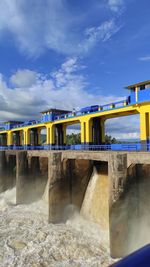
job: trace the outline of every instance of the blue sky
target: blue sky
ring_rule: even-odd
[[[123,98],[129,93],[122,88],[129,84],[140,81],[150,79],[149,75],[150,61],[150,15],[149,17],[150,3],[148,0],[76,0],[32,0],[28,1],[24,0],[4,0],[0,2],[0,120],[34,118],[42,110],[49,107],[57,107],[69,109],[94,104],[103,104]],[[126,138],[126,134],[131,137],[138,137],[139,130],[138,125],[138,119],[134,117],[129,119],[132,127],[127,119],[116,120],[110,121],[108,131],[113,133],[114,136]],[[118,134],[119,129],[122,129],[122,125],[126,125],[123,133]]]

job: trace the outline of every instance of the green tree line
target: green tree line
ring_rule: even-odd
[[[70,145],[80,144],[81,142],[81,135],[80,133],[74,134],[76,133],[71,133],[73,134],[67,135],[67,144]],[[105,143],[108,144],[113,144],[117,143],[117,140],[110,135],[105,135]]]

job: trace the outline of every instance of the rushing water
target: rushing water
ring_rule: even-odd
[[[0,195],[0,267],[48,267],[53,266],[57,267],[78,266],[92,267],[97,266],[108,266],[112,262],[106,249],[102,246],[100,230],[98,226],[85,221],[76,211],[73,217],[64,224],[58,224],[56,225],[47,223],[47,204],[41,200],[29,205],[15,205],[15,188],[14,188],[1,194]]]

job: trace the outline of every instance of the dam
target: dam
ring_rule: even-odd
[[[89,151],[56,151],[38,150],[26,151],[4,150],[0,152],[0,193],[16,185],[16,204],[21,204],[30,203],[40,198],[44,193],[48,204],[47,221],[51,223],[60,223],[66,221],[66,206],[73,205],[78,208],[79,212],[88,220],[97,223],[106,234],[106,242],[110,249],[111,256],[115,258],[123,257],[129,253],[128,244],[130,237],[130,220],[133,216],[135,221],[140,221],[144,209],[147,209],[149,204],[149,196],[150,180],[145,173],[145,168],[142,166],[150,166],[150,159],[149,152]],[[98,177],[92,175],[94,168],[98,174]]]
[[[140,224],[144,213],[149,210],[150,197],[150,179],[149,175],[150,163],[150,81],[141,82],[127,87],[131,94],[124,100],[106,105],[97,105],[83,108],[79,111],[71,111],[56,109],[50,109],[42,112],[42,117],[41,121],[32,120],[23,122],[19,121],[11,121],[3,122],[0,127],[0,193],[16,186],[16,204],[28,204],[40,199],[44,196],[48,204],[47,217],[47,222],[56,224],[67,221],[67,206],[75,207],[84,218],[99,225],[102,230],[105,234],[105,240],[111,256],[115,258],[123,257],[132,251],[129,245],[131,242],[131,234],[136,223]],[[139,113],[140,119],[140,142],[132,144],[105,144],[105,123],[106,119],[134,115]],[[81,144],[67,145],[66,131],[67,127],[76,124],[80,124],[81,134]],[[41,133],[44,128],[46,140],[43,142]],[[149,223],[149,217],[146,217],[147,226]],[[144,237],[143,245],[148,241]]]

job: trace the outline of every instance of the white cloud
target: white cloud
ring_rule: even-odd
[[[124,5],[124,0],[108,0],[108,5],[111,10],[115,12],[118,12]]]
[[[96,42],[106,41],[120,28],[112,21],[101,22],[98,27],[90,27],[90,31],[87,36],[84,36],[84,28],[81,33],[80,31],[75,31],[74,29],[79,27],[80,19],[75,13],[73,14],[70,12],[66,1],[60,0],[45,0],[43,5],[43,0],[38,0],[36,1],[32,0],[28,1],[24,0],[16,1],[18,0],[6,0],[4,1],[0,1],[0,38],[2,38],[4,32],[11,34],[11,38],[13,38],[17,44],[17,48],[18,47],[29,55],[37,57],[46,50],[49,49],[53,50],[53,51],[69,55],[82,53],[87,52],[91,49]],[[117,6],[117,4],[112,3],[112,0],[109,4],[110,7],[115,9]]]
[[[111,37],[115,34],[120,30],[121,26],[116,25],[114,19],[110,19],[112,20],[106,21],[100,25],[101,26],[95,27],[87,28],[85,32],[86,38],[86,39],[85,43],[82,44],[82,48],[85,50],[90,50],[88,49],[92,47],[99,41],[105,42],[111,39]]]
[[[84,76],[77,73],[80,69],[76,58],[71,58],[64,62],[61,66],[57,71],[51,73],[50,75],[44,76],[37,73],[36,78],[31,81],[30,76],[26,75],[26,83],[30,84],[27,88],[25,85],[24,74],[30,73],[30,71],[24,70],[20,70],[15,73],[10,79],[14,78],[16,86],[9,87],[2,74],[0,76],[0,103],[2,103],[1,107],[0,116],[1,120],[6,119],[21,119],[26,118],[37,117],[39,112],[44,109],[51,107],[62,108],[67,109],[71,109],[75,107],[82,107],[87,105],[107,103],[120,99],[121,98],[115,98],[115,96],[111,95],[105,97],[100,94],[99,95],[95,95],[86,91],[87,83]]]
[[[143,56],[145,57],[140,57],[139,60],[142,61],[150,61],[150,56]]]
[[[36,80],[37,74],[36,72],[26,69],[22,69],[24,70],[19,70],[14,74],[10,77],[10,80],[12,84],[18,87],[29,87],[33,85],[31,84],[34,84]]]

